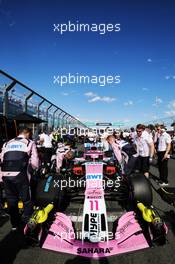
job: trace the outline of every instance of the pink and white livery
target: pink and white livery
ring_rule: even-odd
[[[123,214],[118,221],[118,225],[114,233],[114,237],[111,241],[109,237],[106,208],[104,193],[102,182],[103,178],[103,162],[86,162],[86,185],[83,216],[82,231],[82,239],[76,239],[75,232],[71,221],[69,217],[62,213],[57,212],[55,219],[51,226],[47,236],[42,247],[43,248],[60,252],[72,254],[92,258],[100,258],[129,252],[142,249],[149,247],[139,224],[135,217],[135,213],[131,211]]]

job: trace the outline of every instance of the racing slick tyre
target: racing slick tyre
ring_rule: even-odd
[[[129,183],[131,188],[132,198],[135,202],[139,202],[143,203],[145,206],[149,206],[152,204],[152,200],[153,198],[151,186],[149,181],[143,174],[139,173],[135,173],[131,175],[129,179]]]
[[[56,174],[49,174],[46,178],[42,179],[40,179],[38,183],[36,188],[35,201],[37,206],[44,207],[48,205],[49,203],[53,203],[56,208],[60,211],[62,202],[63,202],[64,196],[63,190],[61,190],[60,186],[61,176]]]

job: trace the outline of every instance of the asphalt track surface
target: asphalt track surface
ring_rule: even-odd
[[[11,225],[8,220],[0,221],[0,264],[66,264],[76,264],[80,263],[87,264],[94,264],[98,263],[111,264],[117,263],[126,264],[154,263],[158,264],[169,263],[167,264],[175,263],[175,208],[163,201],[154,189],[158,189],[159,187],[155,180],[151,179],[151,182],[154,188],[153,191],[153,198],[154,196],[153,204],[160,209],[160,214],[164,219],[169,228],[166,245],[130,253],[107,258],[98,260],[94,260],[61,253],[51,251],[42,249],[38,247],[26,247],[23,238],[20,233],[14,233],[10,232]],[[175,186],[175,159],[171,159],[169,162],[169,180],[170,186]],[[151,168],[151,173],[156,176],[158,176],[157,168]],[[77,206],[75,203],[75,207]]]

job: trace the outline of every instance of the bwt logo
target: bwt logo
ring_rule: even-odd
[[[20,148],[21,150],[22,146],[23,145],[8,145],[8,149],[19,149]]]
[[[88,175],[87,174],[86,179],[98,179],[98,180],[102,179],[102,175],[100,174],[94,174],[92,175]]]

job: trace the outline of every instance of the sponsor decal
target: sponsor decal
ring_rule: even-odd
[[[87,199],[102,199],[104,197],[100,196],[87,196]]]
[[[98,231],[98,214],[94,213],[91,213],[90,216],[90,231],[89,229],[90,233],[90,236],[94,236],[95,234],[95,237]]]
[[[104,197],[102,196],[103,194],[101,190],[100,191],[95,189],[94,190],[88,191],[86,194],[86,198],[89,199],[101,199]]]
[[[90,148],[91,147],[91,143],[84,143],[84,147],[86,148]]]
[[[51,176],[49,176],[47,180],[44,188],[44,192],[48,192],[49,190],[50,184],[53,177]]]
[[[88,167],[92,165],[95,165],[97,168],[97,165],[103,165],[103,162],[87,162],[86,164]]]
[[[102,193],[101,189],[100,191],[98,190],[91,190],[87,192],[87,195],[92,196],[90,195],[94,196],[92,195],[100,196]]]
[[[100,214],[95,213],[91,213],[89,216],[89,234],[88,236],[90,240],[94,240],[94,239],[99,241],[99,239],[101,240],[104,235],[105,234],[101,234],[100,228],[101,229],[100,225],[101,227],[100,218]]]
[[[100,174],[87,174],[86,177],[86,179],[94,179],[92,180],[97,179],[99,180],[102,179],[102,175]]]
[[[59,226],[64,230],[65,230],[66,233],[69,233],[70,232],[70,228],[65,225],[62,221],[60,221],[55,224],[58,226],[59,228]]]
[[[108,254],[106,253],[110,254],[113,249],[114,248],[77,248],[77,254],[96,254],[94,253],[98,254],[102,254],[100,253],[104,254]]]
[[[131,225],[132,225],[132,222],[128,221],[123,227],[118,230],[118,233],[122,233],[123,234],[127,228]]]
[[[20,144],[14,144],[12,145],[8,145],[8,149],[21,149],[22,147],[22,145]]]

